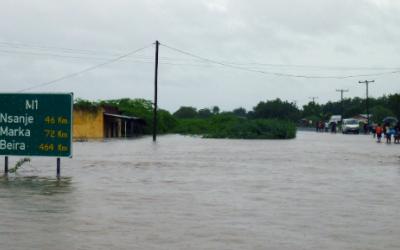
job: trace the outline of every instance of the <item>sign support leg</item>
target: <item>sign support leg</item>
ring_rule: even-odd
[[[8,167],[8,156],[5,156],[5,160],[4,171],[4,175],[8,175],[8,170],[9,172]]]
[[[60,178],[60,173],[61,163],[60,158],[57,158],[57,178]]]

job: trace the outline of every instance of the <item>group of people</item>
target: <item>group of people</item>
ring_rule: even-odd
[[[317,123],[316,121],[316,132],[328,132],[330,129],[330,132],[335,133],[337,132],[337,124],[336,122],[332,122],[329,124],[322,121],[318,121]]]
[[[400,122],[399,122],[394,126],[390,126],[392,125],[388,123],[382,124],[384,125],[379,124],[374,128],[372,130],[374,138],[376,137],[377,138],[377,142],[380,143],[383,136],[386,140],[386,143],[390,144],[392,140],[392,136],[395,144],[400,144]]]

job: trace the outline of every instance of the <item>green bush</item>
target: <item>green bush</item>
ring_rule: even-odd
[[[268,120],[264,119],[250,120],[230,115],[216,115],[208,119],[184,119],[178,120],[177,125],[173,132],[181,134],[192,135],[201,135],[206,138],[220,138],[243,139],[290,139],[296,137],[296,128],[293,122],[278,120]]]
[[[100,105],[99,104],[99,103],[86,100],[78,98],[74,102],[74,108],[78,110],[83,110],[91,112],[97,112],[98,109]]]

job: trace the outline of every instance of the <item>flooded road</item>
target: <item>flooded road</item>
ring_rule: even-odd
[[[10,174],[8,179],[0,178],[0,249],[8,250],[31,249],[94,249],[263,249],[400,249],[400,145],[376,144],[370,136],[318,134],[311,132],[299,132],[295,140],[280,141],[262,140],[223,140],[203,139],[173,135],[161,136],[155,145],[149,137],[133,140],[116,140],[104,142],[74,143],[74,159],[62,159],[62,180],[54,180],[56,160],[52,158],[34,158],[16,174]],[[11,166],[19,158],[11,158]]]

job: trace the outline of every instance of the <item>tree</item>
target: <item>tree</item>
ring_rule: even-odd
[[[296,106],[292,103],[286,101],[282,102],[279,98],[271,101],[262,102],[258,103],[253,109],[254,113],[251,114],[252,118],[269,119],[282,119],[289,120],[297,122],[300,118],[300,113]]]
[[[246,109],[245,109],[241,107],[237,108],[232,111],[233,114],[239,117],[246,117],[247,114]]]
[[[389,109],[382,106],[376,106],[371,109],[372,119],[375,123],[382,123],[384,118],[388,116],[392,116],[394,115],[392,111]]]
[[[177,124],[177,122],[176,118],[167,111],[162,109],[159,109],[157,112],[157,118],[158,116],[157,123],[157,128],[159,133],[167,133],[173,130]]]
[[[201,118],[207,118],[213,115],[213,114],[210,109],[206,108],[202,108],[204,109],[200,109],[198,112],[198,117]]]
[[[83,110],[94,112],[98,112],[97,111],[99,107],[100,106],[98,102],[94,102],[87,100],[82,99],[80,98],[76,98],[73,105],[74,107],[74,109]]]
[[[151,101],[143,99],[136,99],[122,98],[124,99],[119,99],[102,101],[100,105],[108,105],[117,108],[121,113],[125,115],[138,117],[143,118],[146,122],[148,125],[152,124],[153,105]]]
[[[308,117],[313,116],[322,118],[323,114],[322,113],[322,109],[321,105],[318,104],[314,102],[309,102],[308,104],[303,106],[302,118],[303,117]]]
[[[212,109],[212,113],[214,114],[218,114],[220,111],[219,107],[218,106],[214,106]]]
[[[184,119],[196,118],[198,114],[196,108],[188,106],[183,106],[179,108],[173,115],[175,118]]]
[[[337,102],[332,102],[330,101],[325,104],[326,105],[321,105],[322,113],[323,113],[325,118],[328,119],[333,115],[342,115],[342,103],[341,101]],[[343,112],[345,106],[343,101],[343,103]]]
[[[399,120],[400,118],[400,94],[395,94],[393,95],[389,95],[388,100],[388,107],[394,114]]]

